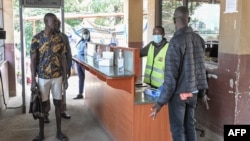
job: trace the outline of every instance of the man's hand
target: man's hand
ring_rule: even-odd
[[[68,71],[66,75],[67,76],[67,80],[71,75],[71,71]]]
[[[209,110],[209,106],[208,101],[211,99],[205,94],[203,97],[199,98],[198,99],[198,105],[203,105],[201,106],[205,105],[206,109]]]
[[[31,87],[31,91],[34,91],[32,92],[36,91],[36,90],[38,86],[35,80],[32,80]]]
[[[68,82],[69,81],[65,80],[64,79],[63,84],[64,89],[67,89],[68,87]]]
[[[191,97],[193,97],[193,94],[191,93],[181,93],[180,96],[181,100],[186,100]]]
[[[150,117],[154,118],[153,119],[153,121],[156,117],[158,113],[161,109],[162,106],[160,104],[156,103],[151,109],[153,111],[150,115]]]

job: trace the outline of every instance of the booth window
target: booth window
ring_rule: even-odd
[[[201,0],[197,1],[190,1],[188,4],[189,9],[191,14],[191,18],[190,25],[193,29],[195,31],[201,36],[202,36],[206,43],[206,61],[218,62],[218,56],[219,41],[218,39],[219,35],[219,31],[220,11],[220,1],[218,0]]]
[[[218,56],[219,41],[218,39],[219,35],[219,31],[220,9],[220,0],[189,0],[187,4],[188,8],[189,8],[191,20],[189,24],[193,29],[196,32],[205,40],[206,44],[206,60],[209,61],[217,62],[218,60]],[[169,41],[172,37],[175,31],[175,28],[173,22],[173,14],[176,7],[181,6],[185,4],[185,2],[178,0],[162,0],[162,11],[161,16],[162,14],[161,21],[162,25],[165,29],[166,36],[165,34],[165,36],[168,40]]]
[[[167,38],[168,42],[172,37],[175,31],[175,27],[173,23],[173,16],[175,8],[179,6],[183,5],[182,1],[178,0],[162,0],[162,6],[161,10],[162,8],[161,14],[162,18],[160,19],[163,21],[161,21],[163,28],[164,26],[165,32],[165,37]]]

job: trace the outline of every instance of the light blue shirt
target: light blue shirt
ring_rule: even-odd
[[[82,40],[78,43],[76,47],[77,47],[77,56],[79,57],[84,56],[84,51],[86,47],[88,41],[83,39],[80,39]]]

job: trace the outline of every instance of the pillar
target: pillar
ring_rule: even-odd
[[[147,12],[148,16],[147,14],[148,22],[148,26],[147,35],[147,39],[148,43],[150,41],[152,41],[153,37],[152,32],[153,34],[153,28],[159,23],[156,23],[157,19],[156,18],[157,12],[156,8],[158,3],[156,2],[159,0],[148,0],[148,14]],[[146,42],[145,45],[147,44]]]
[[[9,81],[8,88],[5,88],[9,90],[9,96],[16,96],[16,82],[15,63],[15,51],[14,40],[14,36],[13,11],[13,1],[11,0],[3,0],[3,8],[4,26],[4,30],[6,30],[5,50],[5,58],[8,62],[8,77]]]
[[[221,11],[220,34],[219,38],[221,42],[220,41],[220,46],[219,51],[220,50],[219,58],[221,66],[224,68],[221,73],[222,73],[224,78],[227,83],[227,89],[224,94],[225,97],[230,97],[230,105],[233,105],[231,111],[230,116],[232,116],[231,123],[238,124],[249,124],[250,119],[246,117],[250,117],[249,109],[250,107],[249,103],[250,95],[250,77],[245,76],[249,76],[250,68],[249,62],[250,58],[250,32],[249,34],[250,28],[250,17],[249,19],[250,11],[249,9],[250,5],[250,1],[242,0],[236,0],[237,5],[236,6],[236,11],[232,13],[226,13],[226,0],[221,1]],[[226,100],[224,104],[229,104]]]
[[[128,47],[139,48],[143,47],[142,46],[143,26],[143,0],[125,0],[124,3],[124,20],[127,36],[127,43]]]
[[[226,124],[250,124],[250,111],[249,113],[250,106],[249,102],[250,98],[250,76],[249,78],[250,67],[249,63],[250,57],[250,25],[250,17],[249,19],[250,11],[249,9],[250,5],[250,1],[242,0],[236,0],[236,5],[228,5],[231,6],[236,6],[236,10],[231,12],[227,12],[226,7],[226,2],[231,2],[233,1],[221,0],[220,3],[221,7],[220,12],[220,29],[219,40],[218,69],[214,72],[217,77],[208,79],[209,85],[208,95],[212,99],[209,102],[210,106],[210,110],[206,110],[198,108],[197,112],[197,118],[205,125],[218,133],[218,132],[223,136],[223,126]]]

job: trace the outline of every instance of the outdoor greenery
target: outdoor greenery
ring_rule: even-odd
[[[85,15],[89,14],[108,13],[122,13],[124,10],[124,0],[64,0],[64,10],[65,14],[80,14]],[[56,13],[59,17],[60,13],[60,9],[46,8],[23,8],[23,14],[24,20],[22,21],[24,26],[25,43],[26,51],[26,55],[29,56],[30,46],[33,35],[39,32],[44,29],[43,17],[47,12]],[[172,0],[162,0],[162,26],[165,28],[167,40],[171,38],[175,30],[173,22],[173,14],[175,8],[182,5],[182,1]],[[123,22],[122,17],[100,17],[98,18],[94,18],[94,23],[99,26],[114,26]],[[201,33],[208,34],[213,33],[213,31],[209,29],[205,29],[205,23],[194,18],[190,20],[190,25],[196,29]],[[14,24],[16,33],[20,33],[20,26],[19,19],[20,21],[19,8],[19,0],[14,0],[14,14],[15,20]],[[84,19],[82,18],[76,18],[72,19],[65,19],[65,24],[71,27],[76,27],[82,24]],[[202,2],[196,2],[190,2],[189,7],[191,14],[200,6],[201,6]],[[35,20],[35,28],[33,32],[33,28],[34,24],[32,20],[26,20],[25,21],[26,17],[40,17],[40,20]],[[144,1],[150,1],[146,0]],[[151,30],[153,29],[148,29]]]
[[[175,8],[183,5],[182,1],[165,0],[163,0],[162,3],[162,25],[165,29],[166,35],[169,40],[175,32],[175,28],[173,22],[173,18],[174,10]],[[200,6],[201,6],[201,3],[195,2],[190,2],[189,4],[190,14],[192,15],[194,10]],[[191,19],[190,24],[191,26],[194,22],[198,22],[197,19]]]
[[[167,38],[171,38],[169,37],[172,36],[175,30],[174,24],[173,23],[173,19],[174,9],[177,7],[182,5],[182,1],[175,1],[167,0],[163,0],[162,3],[162,26],[164,27],[166,35],[167,35]]]
[[[93,0],[91,5],[89,7],[88,11],[91,13],[119,13],[123,12],[123,0]],[[108,17],[106,18],[97,18],[95,22],[96,24],[101,25],[110,25],[110,23],[115,23],[113,24],[115,25],[120,23],[121,22],[121,18],[120,17],[112,18]],[[113,21],[114,19],[114,22]]]
[[[123,12],[123,0],[64,0],[64,10],[65,14],[84,14],[105,13],[114,13],[114,12],[118,13]],[[23,8],[23,16],[25,20],[25,17],[40,17],[41,20],[36,20],[35,25],[35,31],[33,31],[33,25],[32,21],[24,20],[23,21],[24,29],[25,41],[26,51],[26,55],[29,56],[29,55],[31,40],[34,34],[39,32],[44,29],[43,16],[47,13],[49,12],[58,14],[60,13],[60,9],[50,8]],[[122,19],[118,17],[114,18],[112,17],[108,17],[106,18],[96,18],[95,20],[95,24],[103,26],[107,25],[111,25],[112,22],[115,25],[121,22],[123,20]],[[19,11],[19,0],[14,0],[14,15],[15,21],[14,23],[15,31],[20,32]],[[67,24],[73,27],[78,25],[83,22],[82,21],[82,18],[77,19],[65,19],[65,24]],[[19,47],[20,50],[20,46],[16,46]]]

